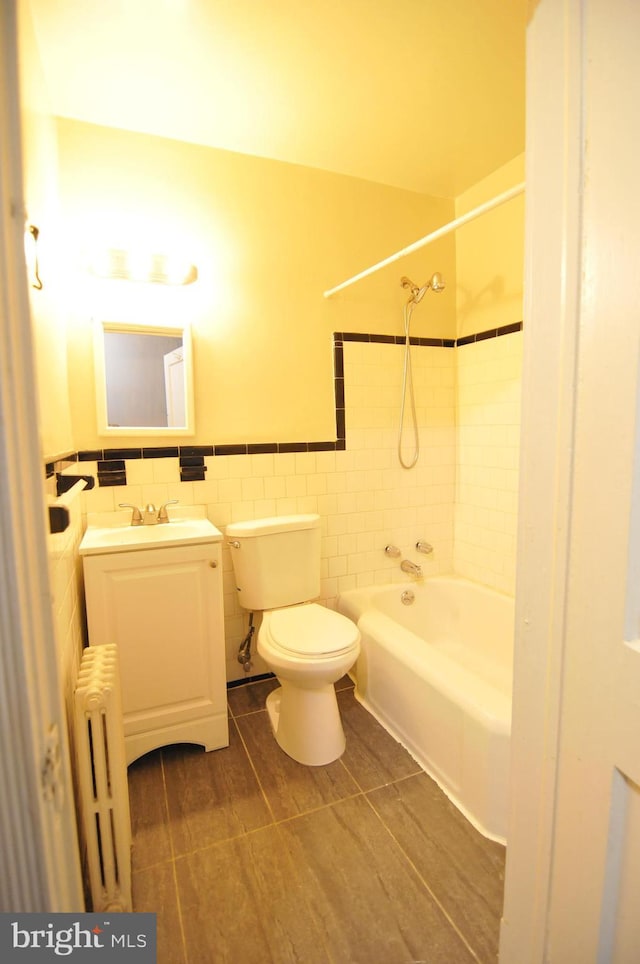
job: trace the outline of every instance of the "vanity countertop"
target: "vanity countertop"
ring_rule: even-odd
[[[222,542],[223,534],[206,518],[204,506],[186,506],[172,509],[169,513],[169,523],[131,526],[131,510],[127,509],[106,513],[89,513],[88,518],[88,525],[79,548],[80,556],[94,555],[115,552],[128,552],[146,549]]]

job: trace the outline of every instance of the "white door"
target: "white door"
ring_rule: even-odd
[[[164,371],[167,412],[167,427],[186,427],[184,352],[183,348],[178,348],[164,355]]]
[[[640,448],[638,441],[640,330],[640,198],[637,159],[640,151],[640,72],[638,68],[640,5],[634,0],[600,0],[585,5],[583,99],[584,106],[583,235],[569,562],[555,854],[552,868],[549,949],[552,960],[602,961],[631,962],[640,960],[640,574]]]
[[[634,0],[540,0],[529,27],[527,185],[527,285],[525,330],[529,329],[523,446],[511,816],[501,962],[561,964],[625,964],[640,961],[640,466],[640,196],[637,173],[640,150],[640,5]]]

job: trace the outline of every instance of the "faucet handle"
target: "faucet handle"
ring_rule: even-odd
[[[132,508],[133,510],[132,514],[131,525],[142,525],[143,521],[141,512],[138,506],[128,503],[119,503],[119,507],[126,508]]]
[[[158,523],[168,523],[169,519],[167,511],[167,506],[175,504],[178,504],[179,500],[177,499],[173,499],[163,504],[158,511],[157,519]]]
[[[415,548],[419,552],[425,554],[429,554],[433,552],[433,546],[425,541],[419,540],[416,544]]]
[[[395,558],[400,557],[402,551],[398,547],[391,545],[387,545],[384,550],[387,556]]]

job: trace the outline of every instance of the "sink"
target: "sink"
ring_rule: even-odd
[[[79,548],[80,556],[101,554],[107,552],[117,552],[136,551],[157,547],[165,547],[220,542],[224,536],[207,518],[175,518],[166,523],[151,525],[134,526],[122,522],[123,512],[97,514],[95,522],[89,516],[89,523]],[[125,513],[126,517],[130,519],[131,513]]]

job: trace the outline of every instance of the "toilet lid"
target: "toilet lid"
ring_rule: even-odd
[[[318,604],[313,603],[277,610],[270,613],[269,628],[271,640],[281,649],[292,654],[309,657],[320,656],[333,656],[348,650],[359,640],[359,632],[357,627],[349,618]]]

